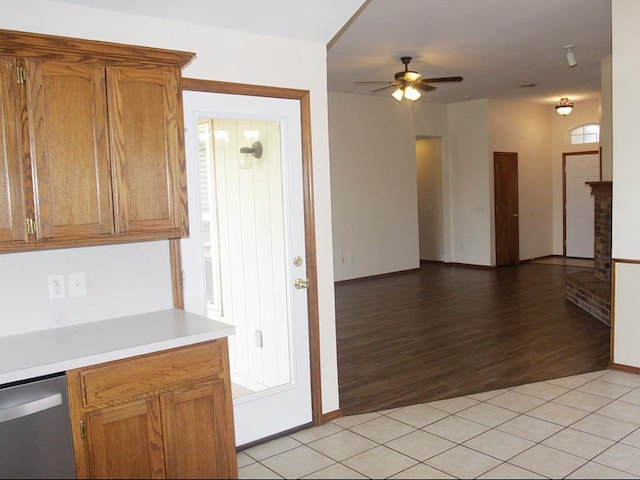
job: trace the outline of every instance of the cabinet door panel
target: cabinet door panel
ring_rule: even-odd
[[[180,71],[172,67],[150,69],[126,67],[113,67],[108,69],[111,146],[115,171],[115,196],[117,233],[168,231],[179,229],[177,197],[173,180],[178,178],[179,162],[179,150],[181,135],[178,127],[179,101],[178,83]]]
[[[218,379],[167,393],[161,396],[162,414],[163,418],[167,475],[170,478],[237,478],[237,463],[235,449],[235,439],[233,434],[231,404],[222,379]]]
[[[0,242],[17,241],[27,241],[24,206],[23,183],[19,143],[19,127],[17,78],[15,61],[7,58],[0,58]]]
[[[89,474],[90,478],[164,478],[165,474],[158,396],[144,400],[132,402],[119,406],[106,408],[86,414],[88,442]]]
[[[37,229],[38,239],[113,233],[113,220],[109,172],[109,156],[106,138],[106,97],[104,68],[84,65],[76,63],[40,62],[27,62],[28,74],[27,102],[29,113]]]

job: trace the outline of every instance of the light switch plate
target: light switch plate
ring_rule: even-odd
[[[68,275],[69,282],[68,286],[69,290],[69,296],[72,297],[87,296],[86,280],[86,276],[85,272],[75,272]]]

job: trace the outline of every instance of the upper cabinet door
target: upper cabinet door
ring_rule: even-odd
[[[37,238],[43,239],[114,233],[107,136],[105,74],[104,67],[52,61],[27,61],[27,107],[29,119]]]
[[[0,233],[0,242],[27,241],[25,207],[22,172],[21,163],[21,154],[19,146],[19,126],[18,103],[19,97],[16,62],[9,58],[0,58],[0,180]]]
[[[181,95],[179,88],[180,70],[172,67],[153,68],[121,67],[108,67],[108,96],[111,145],[114,173],[114,197],[117,233],[129,233],[163,231],[169,232],[169,237],[179,237],[184,217],[184,207],[181,203],[180,183],[178,179],[185,176],[181,171],[184,167],[182,120]]]

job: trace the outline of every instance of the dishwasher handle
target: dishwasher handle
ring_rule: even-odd
[[[52,395],[36,400],[6,408],[0,410],[0,424],[11,420],[28,416],[54,407],[62,404],[62,396],[59,392]]]

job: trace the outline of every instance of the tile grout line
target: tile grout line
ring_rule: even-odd
[[[621,443],[640,429],[640,425],[607,415],[598,414],[636,427],[619,439],[614,440],[595,433],[580,430],[572,427],[577,423],[597,413],[606,407],[617,401],[630,405],[636,406],[640,405],[620,399],[636,390],[640,391],[640,385],[635,386],[603,380],[598,380],[612,371],[604,371],[600,375],[591,377],[580,374],[576,375],[582,376],[588,379],[585,383],[572,387],[545,381],[532,383],[546,383],[555,387],[560,387],[568,391],[547,399],[516,390],[519,386],[502,389],[500,393],[481,400],[469,395],[453,398],[468,398],[477,402],[452,413],[432,405],[433,402],[426,402],[414,405],[425,405],[440,411],[447,415],[439,419],[419,427],[390,415],[411,405],[375,412],[377,416],[346,428],[337,423],[333,424],[341,430],[305,442],[289,435],[298,445],[259,460],[244,452],[254,463],[258,463],[280,477],[280,475],[262,463],[263,461],[301,446],[305,446],[330,460],[331,465],[320,468],[305,475],[311,475],[331,466],[340,465],[351,470],[364,475],[363,473],[343,463],[356,456],[376,448],[382,446],[415,462],[414,465],[392,475],[398,475],[418,465],[423,465],[437,470],[449,475],[450,473],[426,463],[425,462],[454,448],[460,446],[499,461],[499,464],[479,474],[477,478],[500,466],[505,464],[538,474],[526,468],[510,463],[513,458],[539,445],[573,457],[578,458],[585,461],[565,476],[567,477],[586,465],[592,462],[607,468],[631,475],[637,475],[632,472],[595,461],[598,456],[619,444],[632,448],[638,448],[631,444]],[[494,430],[532,442],[531,446],[505,460],[475,449],[463,443]],[[614,443],[592,457],[587,458],[549,446],[542,444],[548,439],[563,432],[568,429],[593,436]],[[425,459],[420,460],[387,444],[419,431],[424,432],[451,443],[455,445]],[[327,439],[342,432],[349,432],[361,438],[376,443],[371,447],[341,460],[337,460],[310,445],[318,440]],[[423,429],[453,416],[477,424],[488,429],[461,442],[451,440]],[[520,417],[526,417],[559,426],[560,430],[537,441],[533,441],[524,437],[497,429],[506,423]],[[357,427],[382,418],[382,417],[402,424],[411,428],[411,431],[400,435],[382,443],[352,430]],[[578,410],[587,414],[567,425],[557,423],[553,421],[528,415],[531,411],[549,403]],[[508,411],[517,415],[493,426],[482,424],[457,414],[482,404]],[[522,412],[489,402],[509,392],[515,392],[544,402],[540,404]],[[557,399],[572,392],[596,396],[608,400],[608,402],[592,411],[558,402]],[[615,397],[579,390],[594,381],[598,381],[631,389],[626,392]]]

